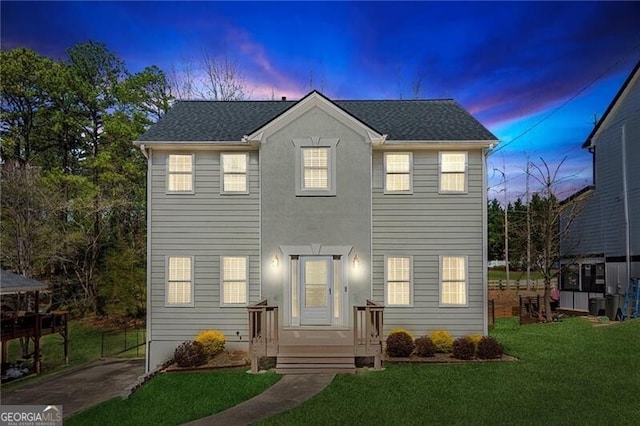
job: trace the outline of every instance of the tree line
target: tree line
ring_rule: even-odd
[[[146,308],[146,159],[131,143],[168,110],[175,99],[193,98],[236,101],[246,97],[246,85],[236,62],[225,55],[215,56],[203,50],[200,60],[184,60],[180,71],[173,66],[168,75],[155,65],[134,73],[104,43],[89,41],[68,48],[65,58],[55,60],[24,48],[0,52],[0,157],[1,185],[0,236],[2,268],[49,283],[57,306],[81,315],[93,313],[121,316],[143,316]],[[519,266],[530,264],[547,271],[558,256],[560,214],[570,205],[559,203],[554,191],[558,170],[552,173],[544,162],[538,169],[540,188],[527,203],[518,199],[504,207],[495,199],[488,204],[488,259],[504,259],[506,241],[509,246],[510,263]],[[505,239],[505,208],[510,238]]]
[[[131,143],[167,111],[175,99],[239,100],[246,96],[244,79],[235,61],[226,54],[214,55],[203,49],[200,58],[184,60],[180,71],[173,66],[168,75],[155,64],[135,73],[102,42],[88,41],[70,47],[63,58],[55,60],[23,47],[0,52],[0,152],[1,192],[0,223],[0,267],[50,284],[56,306],[80,315],[91,313],[142,317],[146,308],[146,159]]]

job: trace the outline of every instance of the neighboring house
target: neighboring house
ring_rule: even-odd
[[[593,303],[607,295],[621,295],[625,293],[630,277],[640,277],[640,69],[639,61],[583,145],[593,156],[593,185],[583,189],[569,198],[581,200],[581,212],[571,227],[571,233],[560,243],[564,266],[560,281],[561,295],[560,308],[586,311],[590,309],[590,298],[597,314],[604,308],[603,303]],[[615,315],[616,298],[611,297],[612,303],[609,310]]]
[[[397,326],[421,335],[436,329],[446,329],[456,336],[487,333],[486,242],[486,154],[498,140],[454,100],[332,101],[315,90],[297,101],[180,101],[135,143],[148,159],[148,369],[153,369],[171,357],[176,346],[205,329],[220,329],[227,337],[227,347],[244,347],[272,336],[267,350],[253,355],[278,355],[278,365],[284,364],[283,353],[306,352],[321,357],[322,348],[332,347],[332,353],[347,353],[353,367],[355,341],[365,334],[379,338]],[[384,331],[374,329],[382,324],[382,308],[384,304]],[[248,310],[262,314],[249,320]]]

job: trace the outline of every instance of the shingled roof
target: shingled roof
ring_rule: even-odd
[[[47,289],[47,285],[32,279],[4,270],[0,270],[0,294],[11,294],[21,292],[41,291]]]
[[[495,136],[490,132],[454,100],[337,100],[331,102],[369,127],[387,136],[387,140],[398,141],[467,141],[498,140]],[[240,141],[243,136],[250,134],[268,123],[300,101],[177,101],[170,110],[153,126],[139,138],[139,142],[171,142]]]

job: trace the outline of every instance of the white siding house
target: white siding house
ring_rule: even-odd
[[[269,354],[282,356],[286,340],[308,336],[350,355],[352,366],[362,313],[384,304],[384,328],[379,331],[380,339],[394,327],[403,327],[420,336],[438,328],[448,330],[454,335],[487,334],[486,289],[486,154],[498,140],[454,100],[370,101],[332,101],[315,90],[298,101],[180,101],[136,142],[148,159],[148,311],[147,370],[152,370],[171,357],[176,346],[205,329],[220,329],[227,337],[227,347],[247,348],[250,343],[263,338],[266,315],[250,322],[248,310],[260,301],[271,310],[279,342]],[[297,340],[288,353],[303,350],[308,341]]]
[[[603,303],[593,304],[594,300],[606,297],[611,302],[609,314],[614,314],[619,296],[625,293],[630,277],[640,277],[640,166],[640,77],[640,61],[635,67],[583,145],[593,156],[593,185],[582,190],[572,197],[584,197],[581,214],[572,225],[571,232],[561,243],[564,271],[560,278],[561,297],[560,308],[584,311],[589,310],[590,299],[593,307],[600,312],[603,308]]]

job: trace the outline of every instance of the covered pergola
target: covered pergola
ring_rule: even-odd
[[[36,374],[40,374],[41,365],[40,348],[40,338],[44,335],[58,333],[64,338],[64,361],[68,363],[68,312],[61,311],[45,312],[49,309],[41,309],[41,292],[48,292],[47,285],[35,280],[0,269],[0,298],[2,302],[1,319],[1,332],[0,337],[2,345],[2,352],[1,357],[3,373],[8,363],[8,343],[12,340],[22,338],[33,340],[34,344],[33,359],[33,370]],[[23,302],[19,307],[15,300],[22,300]]]

